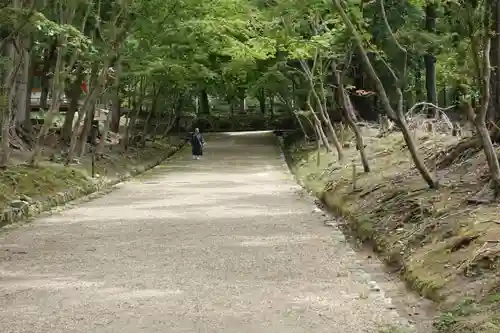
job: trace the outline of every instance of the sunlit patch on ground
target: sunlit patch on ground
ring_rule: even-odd
[[[264,130],[266,131],[252,131],[234,132],[225,132],[220,134],[223,134],[231,136],[256,136],[264,134],[273,134],[273,131],[269,130]]]
[[[283,235],[264,237],[242,237],[245,239],[239,244],[242,246],[252,247],[253,246],[268,246],[270,247],[282,245],[298,243],[304,243],[321,238],[318,235],[310,234],[308,235]]]

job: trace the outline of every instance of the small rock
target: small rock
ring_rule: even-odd
[[[27,203],[25,201],[19,200],[14,200],[9,203],[9,205],[13,208],[18,209],[20,210],[27,206]]]
[[[12,220],[12,210],[8,209],[4,209],[4,211],[2,213],[2,222],[11,222]]]
[[[379,292],[381,291],[380,287],[378,287],[377,283],[375,281],[371,281],[369,282],[370,290],[374,292]]]
[[[32,203],[34,200],[30,197],[24,194],[22,194],[19,196],[19,200],[29,203]]]

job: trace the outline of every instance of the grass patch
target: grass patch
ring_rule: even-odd
[[[10,201],[18,199],[22,196],[27,196],[33,199],[39,198],[43,196],[49,196],[65,189],[76,187],[84,187],[88,185],[88,181],[84,174],[73,168],[69,168],[49,166],[41,166],[37,168],[33,168],[22,165],[16,165],[0,172],[0,208],[5,208]]]
[[[50,162],[46,159],[36,169],[23,164],[13,165],[4,170],[0,170],[0,211],[8,207],[12,201],[22,199],[27,197],[36,200],[52,196],[59,192],[74,188],[90,189],[91,183],[92,165],[90,156],[85,156],[79,163],[66,167],[60,163]],[[180,140],[173,139],[167,141],[148,142],[145,148],[136,148],[132,147],[124,154],[117,146],[112,150],[107,150],[103,156],[96,162],[95,169],[98,176],[107,180],[114,180],[145,165],[149,165],[159,160],[162,156],[166,156],[172,149],[180,144]]]
[[[471,329],[481,333],[490,333],[492,327],[497,328],[500,315],[499,296],[500,292],[500,223],[500,205],[469,205],[466,199],[482,189],[486,181],[487,166],[482,152],[469,152],[453,164],[433,170],[442,184],[440,190],[430,190],[412,165],[411,159],[400,134],[395,133],[380,139],[371,129],[365,129],[366,152],[373,172],[364,173],[354,144],[346,145],[344,162],[339,162],[334,154],[329,154],[323,151],[318,155],[313,145],[291,144],[288,148],[290,166],[297,177],[335,212],[348,220],[349,231],[365,242],[371,244],[387,263],[399,269],[402,276],[410,286],[422,295],[439,303],[445,312],[435,328],[442,333],[461,333]],[[458,142],[452,136],[439,136],[435,138],[420,134],[418,138],[421,153],[425,156],[427,165],[431,168],[437,164],[434,158],[436,152],[445,151]],[[353,163],[355,170],[356,189],[353,190]],[[459,305],[463,311],[454,312]]]
[[[392,326],[388,326],[390,327],[386,327],[379,330],[378,333],[413,333],[411,330],[404,328]]]

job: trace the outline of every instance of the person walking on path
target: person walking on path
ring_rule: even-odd
[[[198,128],[196,128],[191,138],[192,151],[193,159],[198,160],[199,160],[203,153],[204,139]]]

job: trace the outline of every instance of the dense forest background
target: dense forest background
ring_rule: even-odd
[[[88,179],[74,172],[80,162],[92,156],[92,173],[95,177],[95,161],[103,174],[142,158],[141,151],[151,158],[173,147],[163,144],[198,127],[203,131],[288,130],[284,144],[289,148],[298,145],[309,156],[292,153],[302,165],[309,165],[314,153],[318,179],[328,178],[327,184],[321,183],[321,192],[335,194],[338,208],[349,212],[360,235],[376,244],[389,261],[398,263],[404,276],[422,295],[440,301],[443,294],[473,297],[467,308],[445,313],[438,325],[439,332],[498,332],[499,295],[498,200],[500,196],[500,167],[497,150],[500,137],[500,0],[64,0],[4,0],[0,2],[1,59],[0,64],[0,207],[17,205],[21,194],[32,196],[78,185],[87,186]]]

